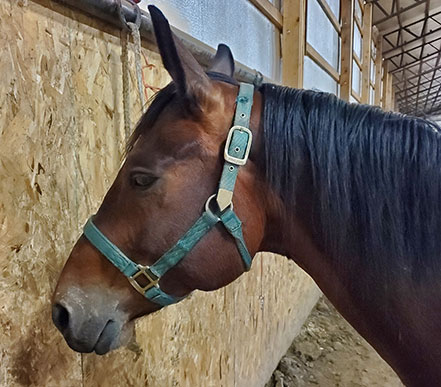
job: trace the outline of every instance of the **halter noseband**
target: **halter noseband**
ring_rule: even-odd
[[[249,253],[244,240],[242,230],[242,223],[233,210],[232,199],[239,167],[246,163],[251,148],[252,136],[249,126],[253,98],[254,86],[250,84],[241,83],[237,100],[234,124],[229,131],[225,146],[224,157],[225,161],[217,193],[209,197],[205,205],[205,210],[201,216],[173,247],[166,252],[151,266],[146,266],[136,263],[130,259],[99,230],[93,222],[93,216],[87,221],[83,231],[86,238],[113,264],[124,274],[135,289],[149,300],[162,306],[170,305],[179,301],[185,297],[175,297],[164,292],[160,287],[159,282],[161,277],[180,262],[207,233],[218,223],[222,223],[230,235],[234,238],[238,250],[242,258],[246,271],[250,269],[252,259]],[[218,211],[213,211],[210,207],[213,198],[217,201]],[[143,277],[147,285],[142,285],[139,280]]]

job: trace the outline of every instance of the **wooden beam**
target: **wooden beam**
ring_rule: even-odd
[[[387,110],[387,96],[388,82],[387,62],[383,61],[382,67],[383,71],[382,90],[382,108],[385,110]]]
[[[381,106],[381,102],[382,94],[381,96],[382,70],[382,36],[379,34],[376,40],[376,47],[375,70],[375,87],[374,104],[377,106]]]
[[[354,91],[352,91],[352,97],[359,103],[361,103],[361,96],[357,93]]]
[[[305,30],[306,8],[306,0],[285,0],[283,3],[283,22],[282,45],[282,83],[287,86],[298,88],[303,88],[303,74],[306,34]]]
[[[392,102],[392,75],[388,70],[388,64],[386,61],[383,65],[384,69],[383,90],[383,109],[387,111],[389,111],[393,109]]]
[[[353,41],[353,28],[354,0],[346,0],[341,2],[341,19],[342,23],[341,34],[341,65],[340,88],[340,97],[348,102],[352,92],[352,63]]]
[[[263,14],[280,30],[282,30],[283,26],[283,17],[279,10],[269,1],[267,0],[248,0]]]
[[[370,103],[370,81],[371,57],[372,35],[372,3],[367,3],[364,8],[363,21],[363,28],[362,51],[362,72],[361,95],[361,103],[368,104]]]
[[[306,54],[325,71],[337,82],[339,82],[340,75],[339,75],[338,71],[333,68],[328,62],[328,61],[321,56],[309,43],[306,43]]]
[[[317,0],[319,4],[322,8],[328,18],[331,22],[338,33],[339,35],[341,32],[341,27],[337,17],[335,16],[333,12],[329,6],[327,1],[325,0]]]
[[[361,34],[362,36],[363,34],[363,28],[361,24],[361,22],[357,16],[355,14],[354,16],[354,20],[357,25],[359,30]]]
[[[357,63],[358,67],[360,67],[360,70],[361,72],[362,64],[360,57],[359,59],[356,53],[354,51],[352,55],[353,56],[353,60]]]

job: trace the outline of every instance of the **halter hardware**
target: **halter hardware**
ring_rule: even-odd
[[[139,292],[144,295],[148,289],[153,287],[157,287],[159,283],[159,278],[154,275],[150,270],[150,267],[139,264],[137,265],[138,271],[134,274],[128,277],[129,281],[135,289]],[[147,280],[147,284],[143,286],[143,285],[138,282],[137,278],[143,278]]]
[[[249,153],[251,148],[252,138],[252,132],[248,128],[238,125],[234,125],[229,131],[226,142],[224,152],[224,159],[230,163],[239,166],[245,165],[248,159]],[[242,158],[236,156],[241,152],[241,147],[235,147],[234,150],[235,154],[234,156],[229,153],[233,136],[235,131],[244,132],[248,134],[248,139],[245,152]]]
[[[224,153],[225,161],[217,193],[209,197],[205,204],[205,210],[187,232],[165,253],[151,266],[146,266],[136,263],[129,258],[99,230],[93,222],[93,216],[89,218],[83,230],[84,235],[97,250],[101,253],[126,276],[133,287],[146,298],[155,303],[164,306],[179,302],[183,297],[178,297],[165,293],[160,287],[159,281],[163,275],[178,264],[207,233],[218,223],[222,223],[226,230],[234,239],[246,271],[250,269],[252,260],[243,237],[242,228],[242,223],[233,210],[232,198],[239,168],[247,162],[252,144],[252,132],[248,129],[253,100],[254,86],[241,82],[237,101],[234,125],[229,131],[226,141]],[[218,211],[209,208],[214,198],[217,201]]]

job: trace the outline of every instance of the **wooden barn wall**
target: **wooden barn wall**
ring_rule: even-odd
[[[152,316],[140,319],[136,327],[136,342],[104,357],[78,354],[70,350],[51,322],[50,299],[60,271],[86,219],[97,207],[119,168],[124,141],[121,68],[121,39],[119,31],[50,1],[0,0],[0,386],[258,386],[264,384],[314,304],[319,293],[312,281],[291,262],[269,253],[256,257],[252,271],[226,288],[210,293],[197,293],[179,305],[170,307]],[[143,52],[152,66],[143,70],[147,81],[152,87],[163,87],[169,80],[156,53],[145,46]],[[140,107],[133,87],[133,118],[139,117]]]

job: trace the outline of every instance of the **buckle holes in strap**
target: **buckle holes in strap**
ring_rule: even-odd
[[[233,150],[237,153],[239,153],[240,152],[240,148],[238,147],[237,147]]]
[[[246,114],[244,113],[242,113],[240,114],[241,118],[245,118],[246,116]]]
[[[235,166],[229,166],[228,170],[229,168],[229,171],[233,172],[235,168],[233,167]]]

